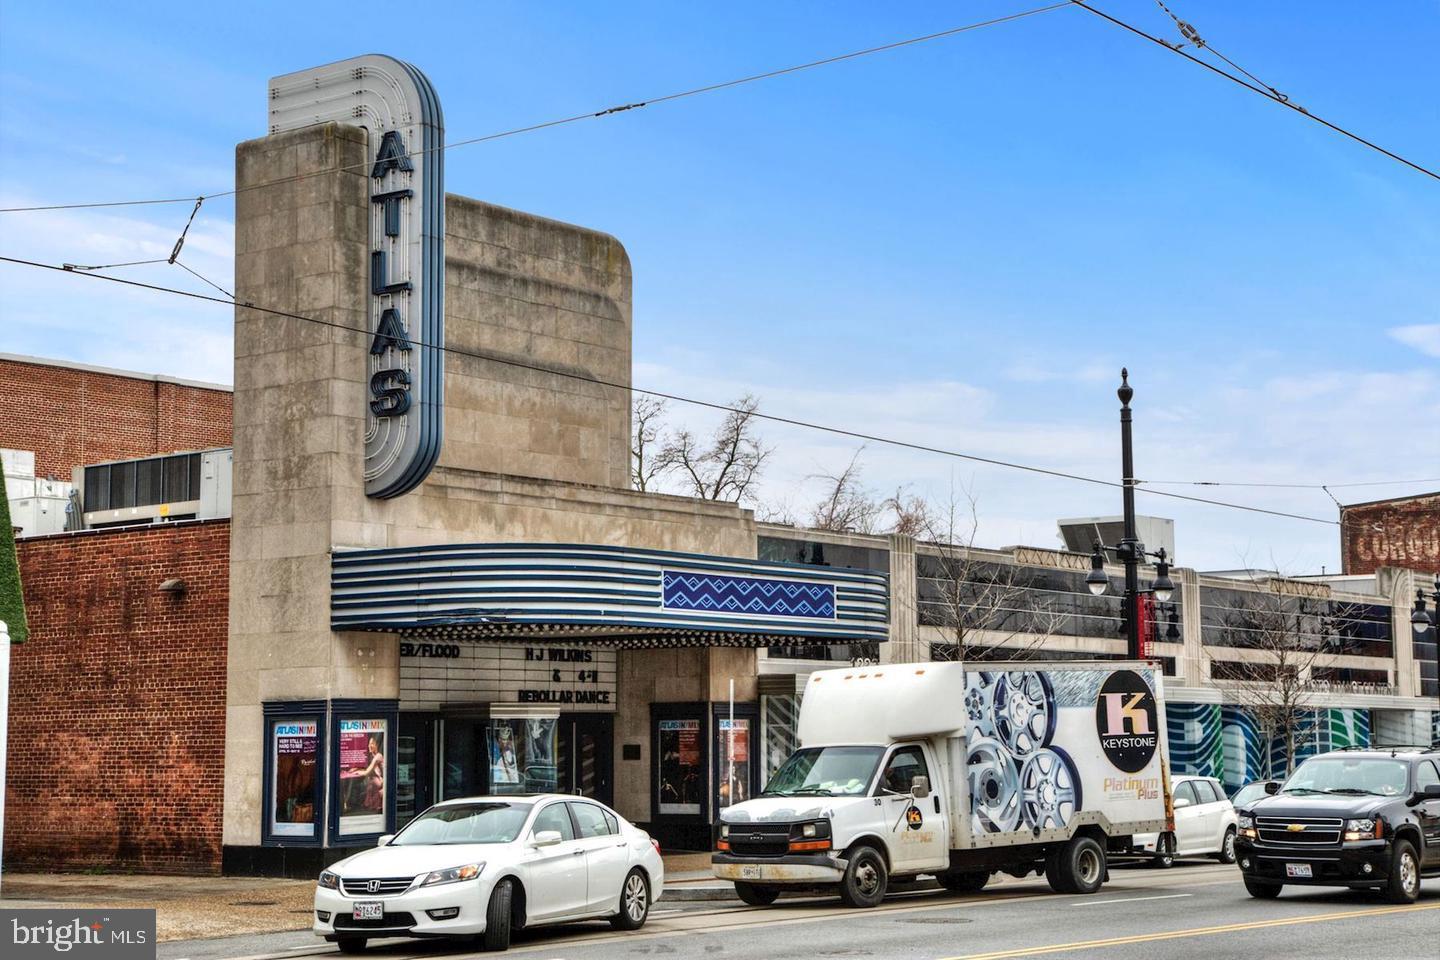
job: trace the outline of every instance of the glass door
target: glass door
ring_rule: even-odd
[[[435,782],[433,760],[434,735],[436,719],[432,714],[402,713],[399,719],[395,783],[396,795],[396,828],[401,827],[435,802],[434,790]]]
[[[613,716],[609,714],[576,714],[562,717],[559,762],[559,779],[562,791],[592,798],[608,805],[613,805]]]

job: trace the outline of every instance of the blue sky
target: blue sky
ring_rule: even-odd
[[[1137,472],[1142,478],[1337,483],[1440,476],[1440,184],[1072,8],[943,40],[630,113],[449,151],[448,190],[608,231],[626,243],[635,269],[635,383],[720,401],[753,390],[767,411],[1108,478],[1119,475],[1114,381],[1125,363],[1137,388]],[[452,141],[644,98],[1018,11],[1025,0],[909,4],[493,4],[413,5],[249,4],[244,15],[196,4],[4,3],[0,16],[0,205],[205,194],[231,187],[234,143],[264,134],[269,77],[365,52],[386,52],[420,65],[439,91]],[[1175,8],[1220,50],[1306,107],[1431,167],[1440,166],[1440,69],[1433,54],[1440,5],[1312,2],[1180,2]],[[0,266],[0,349],[229,382],[228,311]],[[953,484],[974,492],[983,542],[1054,544],[1054,518],[1117,513],[1117,492],[872,446],[861,455],[868,483],[946,499]],[[1274,564],[1297,571],[1338,568],[1337,528],[1141,497],[1141,511],[1175,517],[1180,562],[1201,567]],[[0,216],[0,252],[50,261],[104,263],[165,255],[188,210],[180,206]],[[842,468],[855,445],[793,428],[765,428],[776,450],[764,495],[803,514],[818,473]],[[187,249],[201,272],[229,283],[233,204],[207,203]],[[1202,494],[1333,519],[1323,490],[1205,489]],[[1170,38],[1174,28],[1153,2],[1106,0],[1102,8]],[[199,282],[165,265],[127,269],[123,275],[198,290]],[[1433,484],[1337,490],[1356,501],[1440,486]],[[710,417],[675,406],[673,419],[704,427]],[[391,15],[407,27],[377,29]]]

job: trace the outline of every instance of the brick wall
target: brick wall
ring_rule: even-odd
[[[232,392],[160,380],[0,358],[0,393],[7,401],[6,415],[0,422],[0,447],[35,451],[37,476],[69,481],[74,466],[161,453],[230,445],[232,441]]]
[[[30,641],[13,649],[4,849],[5,866],[68,870],[100,865],[144,872],[218,873],[220,867],[224,754],[229,532],[228,519],[34,538],[18,541],[18,551],[30,626]],[[183,578],[188,592],[177,598],[157,591],[162,580]]]
[[[1342,509],[1342,561],[1345,574],[1370,574],[1383,565],[1440,573],[1440,492],[1431,494],[1358,505]]]

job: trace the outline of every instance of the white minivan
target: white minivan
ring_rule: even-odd
[[[1201,776],[1175,775],[1172,784],[1174,811],[1174,831],[1137,835],[1132,839],[1136,852],[1150,855],[1153,866],[1170,867],[1176,857],[1208,856],[1227,864],[1236,863],[1237,812],[1217,779]]]

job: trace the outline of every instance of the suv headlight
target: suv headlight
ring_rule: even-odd
[[[721,823],[719,830],[719,835],[721,839],[728,839],[729,835],[729,824]]]
[[[1240,829],[1245,830],[1253,829],[1254,826],[1253,817],[1246,814],[1240,814],[1237,819],[1237,825]]]
[[[423,886],[459,882],[473,879],[478,877],[485,863],[472,863],[469,864],[431,872],[420,884]]]
[[[318,879],[318,886],[329,889],[338,889],[339,883],[339,879],[338,875],[328,870],[323,870]]]
[[[1344,840],[1351,841],[1378,839],[1382,836],[1383,828],[1383,822],[1375,818],[1347,819],[1344,836]]]

